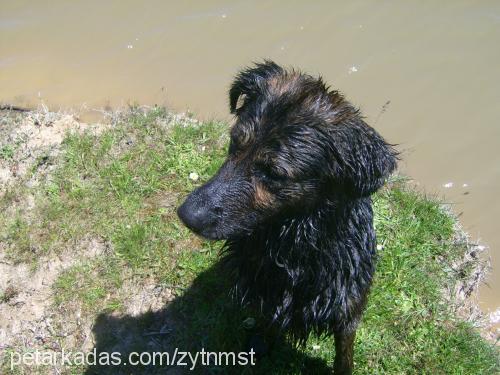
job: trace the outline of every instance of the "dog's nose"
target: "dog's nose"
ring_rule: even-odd
[[[178,216],[187,227],[197,233],[201,233],[206,231],[214,226],[216,217],[213,212],[205,207],[198,205],[190,203],[188,200],[179,207],[177,211]]]

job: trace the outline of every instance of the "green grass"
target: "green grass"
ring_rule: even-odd
[[[15,152],[15,148],[11,145],[6,145],[0,148],[0,159],[5,159],[5,160],[14,158],[13,157]]]
[[[123,281],[117,262],[112,259],[99,258],[91,262],[76,265],[61,273],[52,287],[58,292],[55,296],[55,303],[60,308],[72,303],[76,300],[80,305],[84,313],[96,313],[111,310],[118,310],[121,306],[121,302],[109,296],[111,291],[116,290],[122,285]]]
[[[13,217],[4,217],[0,235],[9,245],[9,256],[16,261],[31,262],[35,267],[40,254],[51,256],[91,235],[110,244],[111,252],[72,267],[62,273],[54,284],[55,305],[68,316],[79,310],[92,319],[100,315],[121,316],[125,302],[123,287],[125,279],[148,280],[172,288],[177,298],[164,309],[174,317],[177,327],[168,340],[181,350],[242,351],[245,335],[244,320],[253,316],[260,325],[257,313],[235,307],[227,295],[228,285],[217,264],[220,243],[203,242],[188,232],[176,218],[175,209],[185,194],[209,178],[223,161],[226,150],[227,125],[216,122],[193,124],[171,120],[164,110],[156,109],[147,113],[136,111],[98,136],[87,134],[69,134],[65,140],[57,169],[51,178],[28,191],[36,197],[36,208],[28,215],[21,210]],[[449,266],[463,256],[465,247],[454,242],[454,219],[442,210],[438,201],[411,190],[402,182],[393,182],[374,197],[378,241],[382,245],[376,278],[365,315],[357,335],[354,360],[357,374],[492,374],[499,370],[497,349],[481,338],[475,329],[454,316],[450,301],[443,297],[444,287],[458,283],[458,274]],[[213,373],[283,374],[322,373],[333,362],[334,348],[332,338],[311,336],[304,350],[284,342],[256,366],[243,369],[212,368]],[[149,327],[159,313],[130,318],[119,318],[124,327]],[[96,333],[100,349],[112,349],[119,340],[107,331]],[[139,332],[134,348],[148,349]],[[201,178],[194,183],[187,177],[195,171]]]

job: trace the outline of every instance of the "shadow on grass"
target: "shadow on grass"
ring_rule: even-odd
[[[97,317],[93,330],[96,340],[95,350],[97,354],[97,364],[88,368],[85,374],[180,374],[184,373],[215,374],[320,374],[332,373],[325,361],[310,356],[286,341],[280,341],[268,355],[256,360],[256,365],[237,366],[229,365],[220,366],[215,364],[215,357],[209,357],[210,363],[203,366],[199,356],[197,366],[191,372],[192,363],[189,357],[183,358],[186,365],[180,366],[151,365],[146,366],[116,365],[99,365],[99,359],[105,361],[108,355],[113,362],[112,352],[119,353],[120,360],[127,362],[132,352],[143,353],[143,360],[151,361],[153,352],[168,352],[171,360],[177,347],[178,349],[177,360],[181,351],[187,351],[193,354],[203,349],[207,352],[237,352],[244,351],[249,332],[245,330],[243,321],[249,317],[255,319],[257,332],[261,324],[255,312],[236,306],[229,297],[229,285],[222,272],[220,264],[216,264],[198,275],[189,288],[185,290],[162,310],[137,316],[116,316],[104,313]],[[133,354],[133,359],[138,361],[138,357]]]

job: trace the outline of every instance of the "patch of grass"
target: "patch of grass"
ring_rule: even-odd
[[[0,159],[8,160],[13,158],[15,152],[15,148],[11,145],[5,145],[0,148]]]
[[[27,254],[32,253],[32,249],[33,249],[31,237],[30,227],[28,223],[19,211],[14,218],[7,226],[6,238],[8,242],[14,243],[18,252],[22,254]],[[22,259],[25,257],[19,257]]]
[[[141,261],[142,254],[130,254],[132,241],[123,234],[128,225],[139,231],[141,226],[146,226],[149,235],[157,235],[156,249],[164,245],[158,242],[177,239],[179,230],[163,232],[164,226],[172,227],[173,208],[177,203],[177,196],[189,190],[209,177],[217,167],[224,150],[217,146],[224,131],[223,125],[214,122],[191,127],[182,122],[173,122],[162,109],[144,114],[139,112],[133,114],[125,121],[98,136],[91,134],[69,134],[63,144],[63,153],[57,169],[53,176],[34,192],[37,198],[37,211],[33,215],[37,217],[30,226],[30,238],[46,253],[61,251],[65,242],[76,241],[89,233],[116,240],[121,253],[129,253],[128,260],[133,263]],[[31,254],[27,250],[26,241],[22,241],[22,232],[18,222],[12,225],[18,229],[10,235],[11,258],[36,261],[38,254]],[[171,197],[169,207],[145,207],[148,202],[159,194]],[[200,179],[196,184],[187,177],[192,170],[199,174]],[[153,219],[143,218],[146,208]],[[188,231],[180,230],[185,237]],[[121,240],[128,243],[121,244]]]
[[[112,296],[113,292],[121,286],[123,281],[119,261],[109,258],[99,258],[82,264],[76,265],[65,271],[59,276],[53,285],[55,293],[55,303],[60,308],[68,307],[68,304],[77,303],[84,313],[93,313],[110,310],[113,311],[121,308],[121,303]]]
[[[122,310],[119,292],[127,275],[169,286],[176,290],[177,298],[166,308],[174,315],[179,326],[169,339],[181,350],[242,351],[245,338],[244,320],[251,316],[260,324],[258,314],[236,307],[229,298],[227,281],[217,265],[219,243],[208,243],[195,237],[179,223],[174,209],[185,194],[208,179],[222,163],[226,150],[227,126],[218,122],[195,123],[175,118],[160,108],[146,113],[136,111],[98,136],[89,133],[67,135],[58,165],[52,177],[31,191],[38,201],[30,223],[21,214],[8,226],[11,257],[36,260],[29,250],[33,240],[48,254],[54,253],[88,235],[97,236],[111,244],[112,254],[73,267],[61,274],[54,286],[57,306],[70,311],[73,302],[91,316]],[[378,242],[382,245],[376,277],[365,315],[356,339],[355,366],[357,374],[494,374],[498,369],[498,352],[468,324],[455,317],[449,300],[443,297],[443,287],[459,282],[450,265],[463,256],[465,249],[454,242],[454,219],[443,211],[439,202],[408,189],[403,182],[392,184],[374,197]],[[332,364],[334,353],[333,339],[311,336],[304,350],[284,342],[254,368],[211,368],[216,373],[282,374],[321,373]],[[156,315],[147,314],[132,321],[138,327],[148,326]],[[194,182],[187,176],[195,171],[201,178]]]

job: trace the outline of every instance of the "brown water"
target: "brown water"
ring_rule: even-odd
[[[254,60],[269,57],[280,63],[297,66],[314,74],[321,73],[328,82],[345,93],[351,101],[360,106],[370,123],[405,152],[401,169],[418,181],[427,192],[445,196],[461,215],[465,228],[474,236],[490,246],[494,270],[487,287],[481,291],[481,302],[486,309],[496,309],[500,304],[500,228],[496,220],[500,215],[499,191],[500,181],[500,1],[471,2],[454,0],[435,2],[343,2],[335,5],[330,1],[303,2],[181,1],[177,2],[157,1],[41,1],[2,0],[0,4],[0,101],[21,105],[36,106],[43,101],[52,109],[84,107],[88,109],[120,106],[131,102],[166,105],[176,110],[190,110],[202,118],[227,118],[227,89],[236,70]],[[380,109],[389,101],[385,113]]]

